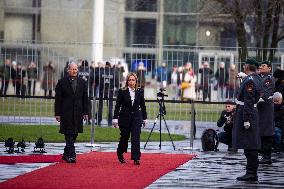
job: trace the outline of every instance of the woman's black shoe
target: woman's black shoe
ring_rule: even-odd
[[[134,160],[134,165],[140,165],[140,161],[138,160]]]

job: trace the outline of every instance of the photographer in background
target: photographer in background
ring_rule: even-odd
[[[233,151],[232,146],[232,134],[233,122],[233,118],[235,111],[235,106],[231,100],[227,100],[225,106],[225,110],[223,110],[219,119],[217,122],[217,126],[219,127],[223,127],[224,131],[219,133],[218,134],[218,138],[220,142],[225,144],[228,145],[228,151]]]

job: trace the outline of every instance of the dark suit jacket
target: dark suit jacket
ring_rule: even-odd
[[[81,78],[77,78],[77,84],[75,94],[72,88],[70,79],[69,77],[65,77],[59,80],[55,90],[56,94],[55,95],[55,116],[61,116],[60,127],[60,133],[65,134],[75,134],[83,132],[83,115],[88,115],[88,101],[87,86],[85,81]]]
[[[144,94],[144,90],[140,88],[137,88],[135,92],[135,99],[132,107],[132,104],[130,95],[129,90],[127,87],[123,87],[125,88],[119,89],[115,108],[114,113],[113,119],[118,119],[119,125],[120,126],[124,125],[128,125],[130,122],[131,118],[133,118],[141,120],[141,124],[142,124],[142,120],[146,120],[147,119],[147,115],[145,103]]]

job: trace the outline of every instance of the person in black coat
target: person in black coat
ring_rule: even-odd
[[[274,124],[274,112],[273,95],[275,88],[275,80],[271,73],[271,63],[268,61],[264,61],[260,63],[259,72],[259,74],[261,78],[263,90],[263,94],[259,101],[257,105],[259,117],[259,125],[261,140],[262,147],[262,151],[263,151],[261,160],[258,162],[261,164],[270,164],[272,163],[271,156],[273,141],[274,129],[275,131]]]
[[[55,117],[58,122],[60,122],[60,128],[59,133],[65,134],[66,145],[64,149],[64,153],[62,159],[70,163],[76,163],[76,155],[75,148],[74,144],[79,133],[83,133],[83,119],[88,120],[88,98],[87,85],[85,81],[77,76],[78,72],[78,66],[73,62],[68,65],[68,76],[63,78],[59,80],[56,86],[55,93],[56,91],[55,98]]]
[[[245,66],[244,71],[247,76],[243,78],[243,80],[238,91],[236,102],[237,105],[236,110],[234,123],[232,139],[233,139],[232,143],[233,149],[244,149],[244,153],[246,157],[247,161],[246,170],[246,174],[237,178],[237,180],[242,181],[258,181],[257,170],[259,165],[258,162],[258,151],[261,146],[261,142],[259,133],[258,114],[257,110],[256,105],[260,98],[263,92],[261,80],[260,76],[256,72],[258,62],[253,59],[247,59]]]
[[[137,76],[133,73],[129,73],[126,79],[126,86],[118,91],[118,94],[113,118],[113,124],[115,128],[119,126],[120,132],[120,140],[118,145],[117,152],[118,159],[121,163],[125,163],[125,160],[122,154],[127,152],[128,142],[131,133],[131,160],[134,160],[134,165],[140,165],[140,158],[141,154],[140,149],[140,140],[141,126],[145,127],[146,123],[147,115],[144,96],[144,90],[140,88],[137,88]]]

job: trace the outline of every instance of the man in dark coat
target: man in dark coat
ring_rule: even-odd
[[[62,159],[69,163],[76,163],[76,155],[75,148],[74,144],[79,133],[83,133],[83,119],[88,120],[88,95],[86,82],[82,79],[77,77],[78,71],[78,66],[73,62],[68,65],[68,76],[63,78],[59,80],[55,90],[56,93],[55,98],[55,117],[58,122],[60,122],[60,128],[59,132],[65,135],[66,145],[64,149],[64,153]]]
[[[256,73],[257,65],[257,61],[253,59],[247,59],[245,66],[244,71],[247,76],[243,78],[243,80],[241,84],[237,95],[236,104],[237,104],[236,111],[236,115],[234,123],[233,132],[233,149],[244,149],[244,153],[247,159],[246,174],[242,176],[237,178],[237,180],[242,181],[257,181],[258,179],[257,173],[258,165],[258,151],[261,146],[258,124],[258,115],[257,111],[256,104],[259,100],[262,92],[262,87],[261,80],[260,76]]]
[[[258,162],[261,164],[270,164],[272,163],[271,159],[271,155],[273,142],[273,136],[275,128],[274,127],[274,112],[273,95],[275,88],[275,80],[273,76],[271,74],[271,63],[268,61],[263,61],[260,66],[259,69],[259,75],[260,75],[263,88],[263,94],[259,101],[257,106],[259,115],[259,125],[263,154],[262,159]]]

